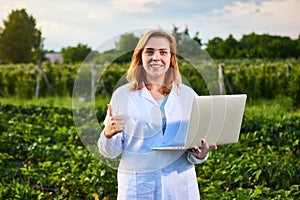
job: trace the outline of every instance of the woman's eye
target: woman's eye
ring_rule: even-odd
[[[161,55],[167,55],[169,53],[166,51],[161,51],[161,53],[160,51]]]
[[[153,51],[146,51],[145,53],[148,55],[152,55],[153,53]]]

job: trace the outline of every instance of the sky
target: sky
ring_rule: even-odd
[[[3,27],[3,20],[7,19],[12,10],[25,8],[28,14],[36,18],[37,28],[41,30],[45,49],[57,51],[70,46],[77,46],[79,43],[87,45],[91,48],[95,49],[116,37],[129,32],[137,33],[140,30],[151,28],[160,28],[168,30],[172,30],[174,26],[178,27],[181,32],[187,27],[192,38],[198,32],[203,44],[215,37],[219,37],[226,39],[231,33],[235,39],[239,39],[244,35],[252,33],[277,35],[286,36],[296,39],[300,33],[300,12],[298,11],[300,7],[300,0],[186,0],[52,0],[48,1],[34,0],[0,0],[0,27]]]

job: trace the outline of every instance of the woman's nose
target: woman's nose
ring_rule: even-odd
[[[159,60],[160,58],[160,53],[157,51],[155,51],[152,58],[154,60]]]

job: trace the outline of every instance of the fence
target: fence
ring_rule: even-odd
[[[251,64],[251,62],[245,63],[243,61],[234,63],[223,63],[218,65],[220,94],[246,93],[250,99],[267,98],[274,98],[277,96],[290,96],[295,102],[300,102],[300,61],[288,62],[281,61],[269,63],[260,62]],[[4,65],[0,66],[0,96],[5,97],[28,98],[54,96],[71,96],[74,83],[80,64],[74,65],[53,65],[46,63],[46,64],[37,66],[32,64],[30,65]],[[112,64],[105,69],[101,75],[101,79],[95,76],[95,71],[99,70],[98,65],[92,65],[85,75],[87,81],[85,84],[90,85],[92,93],[96,93],[100,95],[108,96],[112,93],[115,85],[128,68],[128,64]],[[207,87],[199,74],[195,72],[185,63],[180,63],[180,71],[199,95],[207,94]]]

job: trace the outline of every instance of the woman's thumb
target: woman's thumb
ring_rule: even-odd
[[[107,104],[108,108],[108,112],[109,116],[113,116],[113,110],[111,105],[109,104]]]

